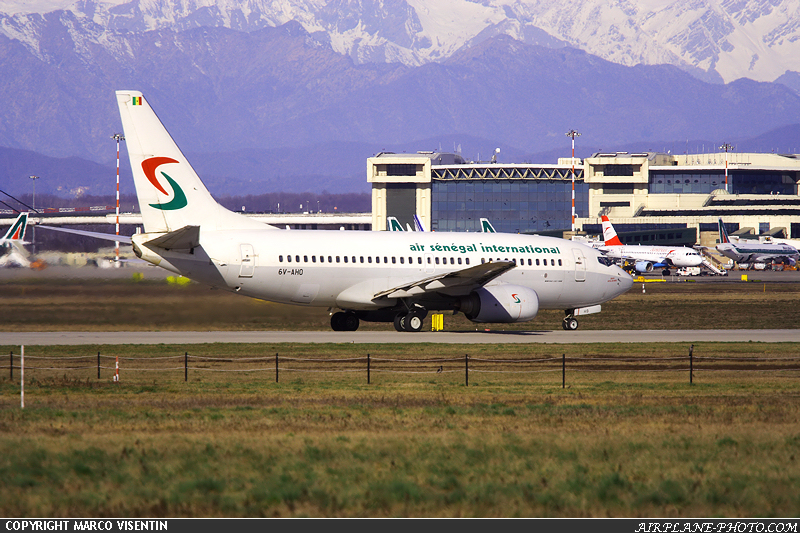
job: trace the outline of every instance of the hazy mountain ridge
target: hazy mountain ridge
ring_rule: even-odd
[[[119,27],[161,25],[148,10],[163,4],[154,1],[105,6],[81,1],[74,10],[0,18],[5,34],[12,21],[21,36],[28,24],[45,37],[32,44],[0,35],[0,88],[5,96],[0,118],[0,145],[57,157],[77,156],[108,164],[116,152],[110,135],[120,129],[114,89],[141,89],[209,186],[224,193],[238,188],[255,193],[287,186],[297,191],[320,188],[348,191],[365,190],[364,159],[381,150],[453,149],[460,143],[468,160],[502,147],[501,160],[520,162],[529,154],[562,153],[569,147],[565,132],[574,127],[582,133],[579,145],[605,151],[635,144],[658,150],[691,139],[709,139],[708,146],[755,137],[786,126],[785,147],[800,146],[792,125],[800,123],[800,76],[789,72],[780,78],[783,84],[740,80],[725,85],[706,83],[671,65],[625,67],[553,40],[545,48],[510,38],[500,26],[518,24],[511,19],[500,20],[444,60],[415,67],[396,63],[361,63],[339,52],[321,28],[311,33],[297,20],[273,28],[257,10],[250,10],[239,25],[253,31],[199,25],[201,21],[218,21],[219,2],[181,2],[189,8],[178,18],[190,29],[178,31],[166,27],[149,31],[111,30],[97,22],[113,10]],[[328,22],[344,33],[379,26],[382,19],[394,19],[395,40],[430,23],[431,13],[420,15],[418,2],[374,2],[386,8],[368,24],[353,14],[354,2],[307,2],[301,6],[327,11]],[[65,188],[104,186],[106,177],[93,185],[74,173]],[[493,13],[494,2],[484,2],[469,8]],[[527,39],[548,37],[526,25]],[[272,22],[295,16],[289,12],[268,19]],[[749,14],[741,20],[759,20],[762,15]],[[408,46],[426,45],[409,37]],[[442,5],[461,5],[461,0],[450,0]],[[242,1],[224,4],[241,8]],[[600,19],[607,12],[597,6]]]
[[[11,1],[0,8],[0,33],[22,41],[40,60],[47,57],[38,47],[53,23],[53,6],[61,6],[70,16],[60,21],[75,37],[80,34],[85,41],[113,48],[116,32],[138,33],[164,29],[179,31],[205,26],[222,27],[248,32],[297,21],[320,43],[359,62],[400,63],[413,66],[446,59],[461,49],[502,33],[527,43],[559,48],[566,44],[622,65],[651,64],[673,64],[708,81],[730,81],[742,77],[771,82],[787,70],[800,71],[800,2],[796,0],[680,1],[651,3],[645,0],[488,0],[476,3],[470,0],[356,0],[279,2],[270,0],[160,0],[56,1],[18,3]]]

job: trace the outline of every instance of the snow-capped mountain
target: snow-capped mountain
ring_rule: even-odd
[[[63,25],[71,35],[82,34],[85,45],[113,46],[115,33],[164,29],[181,30],[203,26],[219,26],[247,32],[297,20],[315,39],[361,63],[399,62],[411,66],[444,60],[462,48],[503,33],[526,43],[555,47],[569,45],[618,64],[672,64],[708,81],[727,82],[744,77],[759,81],[773,81],[787,71],[800,71],[800,0],[382,0],[130,0],[78,0],[6,0],[0,4],[0,33],[22,42],[35,54],[55,23]]]

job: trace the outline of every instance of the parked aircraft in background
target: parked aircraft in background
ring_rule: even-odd
[[[738,263],[749,263],[773,261],[788,261],[793,266],[800,257],[800,251],[796,248],[787,244],[755,243],[748,243],[741,239],[735,243],[730,240],[721,218],[718,219],[719,236],[719,242],[716,246],[717,251]]]
[[[557,238],[525,235],[403,231],[379,232],[307,230],[284,231],[225,209],[213,199],[140,91],[117,91],[117,98],[145,232],[130,237],[136,256],[180,275],[235,293],[281,303],[339,309],[330,318],[334,331],[355,331],[361,320],[393,323],[397,331],[419,331],[429,310],[460,312],[472,321],[509,323],[533,320],[540,309],[565,309],[564,329],[577,329],[576,315],[599,311],[599,304],[622,294],[632,286],[633,278],[600,254],[583,245]]]
[[[387,217],[387,231],[401,231],[399,232],[405,231],[400,223],[396,217]],[[409,232],[411,228],[407,228]]]
[[[493,226],[487,218],[482,218],[480,219],[481,231],[483,233],[496,233],[496,232]]]
[[[695,267],[703,264],[703,259],[699,252],[692,248],[676,246],[626,245],[621,242],[612,224],[607,216],[602,216],[602,222],[604,245],[597,248],[608,257],[620,260],[634,261],[636,272],[650,272],[655,268],[664,268],[664,274],[668,275],[670,267]]]
[[[414,214],[413,216],[415,225],[414,229],[411,228],[409,224],[406,224],[406,229],[404,230],[402,226],[396,217],[387,217],[387,231],[414,231],[424,232],[425,230],[423,225],[418,215]]]
[[[800,240],[794,239],[787,239],[769,236],[760,236],[752,239],[734,235],[728,235],[729,242],[736,244],[740,243],[749,243],[753,244],[757,242],[764,244],[785,244],[791,246],[796,249],[800,250]]]
[[[0,239],[0,248],[4,251],[0,259],[0,267],[11,266],[25,267],[26,268],[30,266],[29,253],[21,246],[28,243],[24,239],[27,226],[28,216],[28,212],[21,212],[10,226],[4,235]]]

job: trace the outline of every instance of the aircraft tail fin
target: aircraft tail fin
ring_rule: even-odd
[[[423,224],[421,220],[417,214],[413,215],[416,231],[422,232],[426,231]]]
[[[725,228],[723,222],[721,218],[718,219],[719,235],[719,242],[722,243],[729,243],[730,241],[729,237]]]
[[[602,227],[603,231],[604,245],[609,246],[620,246],[623,244],[619,238],[612,224],[607,216],[603,215],[602,218]]]
[[[400,231],[400,232],[404,231],[402,226],[396,217],[387,217],[387,230],[390,231]]]
[[[121,117],[134,180],[146,233],[161,233],[173,231],[183,227],[196,225],[206,229],[234,229],[269,228],[272,227],[226,209],[215,201],[140,91],[116,91],[117,101]]]
[[[21,212],[8,229],[5,235],[0,240],[4,242],[9,241],[23,241],[27,226],[28,216],[28,212]]]
[[[481,231],[484,233],[496,233],[495,229],[491,223],[487,218],[481,218],[480,221],[481,227]]]

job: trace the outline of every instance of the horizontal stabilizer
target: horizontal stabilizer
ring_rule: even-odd
[[[39,225],[36,227],[40,228],[74,234],[93,238],[119,242],[127,244],[131,244],[131,237],[127,236],[103,233],[72,229],[48,226],[44,225]]]
[[[163,249],[172,250],[192,249],[199,246],[199,237],[200,227],[195,225],[189,225],[162,235],[144,243],[147,247],[158,247]]]

